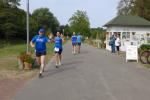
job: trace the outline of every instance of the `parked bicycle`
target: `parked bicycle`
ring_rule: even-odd
[[[140,55],[140,59],[141,63],[146,64],[150,64],[150,50],[146,50],[148,51],[143,51]]]

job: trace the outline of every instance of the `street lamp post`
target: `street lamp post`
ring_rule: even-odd
[[[26,51],[28,54],[29,50],[29,0],[27,0],[27,14],[26,18],[27,16],[26,20],[26,24],[27,36],[27,44]]]

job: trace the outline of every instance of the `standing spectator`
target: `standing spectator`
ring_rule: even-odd
[[[115,36],[113,34],[110,38],[109,44],[111,47],[111,53],[115,53]]]
[[[118,55],[119,55],[121,43],[120,39],[120,35],[118,33],[115,41],[115,44]]]

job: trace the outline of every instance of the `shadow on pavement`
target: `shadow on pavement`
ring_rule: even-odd
[[[64,61],[63,66],[67,66],[75,64],[77,64],[75,65],[83,63],[83,61],[74,61],[72,62],[65,62]]]
[[[76,69],[76,66],[68,67],[64,67],[64,65],[60,66],[57,70],[56,68],[54,69],[48,70],[44,72],[44,77],[43,78],[49,77],[59,73],[63,73],[62,72],[74,69]]]
[[[69,70],[75,69],[75,68],[79,66],[77,65],[83,63],[83,61],[74,61],[72,62],[64,62],[62,66],[60,66],[57,70],[54,65],[53,67],[56,69],[51,69],[45,70],[44,75],[44,77],[42,78],[47,77],[63,72]],[[74,65],[74,66],[73,67],[73,65]],[[76,66],[75,67],[75,65],[76,65]]]
[[[80,54],[89,54],[91,52],[87,51],[81,51]]]

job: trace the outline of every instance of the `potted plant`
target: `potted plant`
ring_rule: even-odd
[[[34,64],[34,59],[32,57],[31,53],[28,53],[28,54],[25,52],[21,52],[19,57],[18,57],[21,62],[23,66],[23,69],[31,69],[32,67],[33,62]]]
[[[144,51],[149,51],[150,49],[150,44],[142,44],[139,49],[138,52],[139,50],[139,54],[140,54]]]

